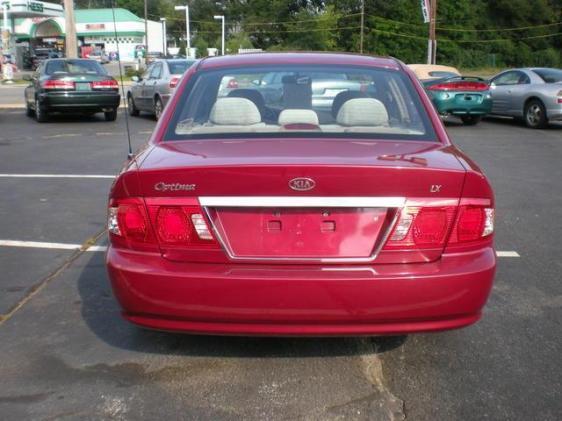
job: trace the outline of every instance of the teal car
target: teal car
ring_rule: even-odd
[[[459,117],[465,125],[474,125],[478,123],[482,117],[491,112],[492,108],[492,99],[489,86],[485,79],[477,77],[454,76],[438,79],[422,81],[427,92],[440,115],[453,115]]]

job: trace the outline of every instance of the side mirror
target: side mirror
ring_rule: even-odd
[[[136,83],[140,82],[141,80],[141,78],[140,77],[135,75],[136,76],[132,76],[131,80]]]

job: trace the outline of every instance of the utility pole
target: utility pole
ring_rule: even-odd
[[[436,33],[436,27],[437,5],[437,0],[431,0],[430,5],[430,13],[429,32],[428,55],[428,64],[436,64],[436,52],[437,48]]]
[[[365,0],[361,0],[361,12],[360,37],[360,51],[361,55],[363,53],[364,33],[364,12]]]
[[[186,26],[186,44],[187,42],[186,55],[187,57],[191,57],[190,52],[191,48],[190,33],[189,9],[189,8],[190,7],[186,4],[185,6],[176,6],[173,8],[177,11],[185,10]]]
[[[221,51],[221,55],[224,55],[225,53],[225,16],[223,15],[214,15],[214,19],[217,20],[221,20],[222,24],[222,34]]]
[[[162,27],[163,47],[163,53],[166,57],[167,55],[167,35],[166,22],[166,18],[160,18],[160,20],[162,23]]]
[[[65,56],[68,58],[77,58],[78,53],[76,27],[74,13],[74,7],[73,0],[64,0],[65,28]]]

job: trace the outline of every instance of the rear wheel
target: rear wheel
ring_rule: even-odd
[[[127,106],[129,114],[129,115],[134,116],[139,116],[140,112],[139,111],[135,105],[133,97],[129,94],[127,98]]]
[[[525,105],[524,114],[525,122],[528,127],[537,129],[546,127],[547,121],[546,110],[543,103],[539,100],[534,99],[530,101]]]
[[[163,108],[163,104],[160,98],[158,97],[157,97],[154,102],[154,106],[153,108],[155,119],[158,121],[160,118],[162,114]]]
[[[117,117],[117,109],[111,109],[113,110],[104,112],[105,120],[108,121],[115,121]]]
[[[45,107],[43,107],[40,103],[38,99],[36,99],[35,102],[35,117],[37,122],[42,123],[47,122],[48,120],[48,114]]]
[[[475,125],[479,123],[481,119],[481,116],[477,115],[464,115],[460,117],[464,125]]]

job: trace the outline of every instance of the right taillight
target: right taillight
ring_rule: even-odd
[[[476,246],[490,242],[494,229],[494,210],[490,205],[490,200],[476,199],[472,201],[468,200],[461,200],[460,206],[407,206],[401,210],[389,237],[384,246],[384,250],[422,250],[442,248],[446,245],[458,249],[467,246]]]
[[[180,77],[176,76],[174,76],[170,79],[169,86],[170,88],[175,89],[178,84],[180,80]]]

